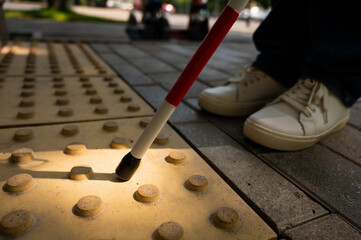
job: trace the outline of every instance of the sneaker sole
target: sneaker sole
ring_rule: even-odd
[[[268,102],[273,100],[271,99],[266,100],[247,103],[247,104],[224,102],[226,101],[220,101],[217,99],[209,97],[210,96],[200,94],[199,98],[198,99],[198,105],[205,110],[211,113],[216,114],[222,116],[232,117],[243,116],[247,116],[257,111],[258,110]]]
[[[244,129],[244,136],[259,144],[272,149],[284,151],[293,151],[300,150],[308,148],[312,146],[318,142],[323,138],[330,134],[338,131],[342,129],[347,123],[349,118],[349,114],[331,128],[321,134],[317,135],[307,136],[301,136],[289,135],[277,132],[264,127],[248,120],[245,122]]]

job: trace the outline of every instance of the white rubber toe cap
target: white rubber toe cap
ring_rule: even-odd
[[[302,125],[298,120],[299,114],[291,107],[284,103],[279,103],[274,105],[268,106],[255,113],[248,118],[247,121],[260,126],[271,131],[272,131],[289,135],[304,136],[304,131]]]
[[[201,92],[200,97],[207,97],[211,102],[213,98],[213,101],[218,103],[222,103],[222,102],[226,104],[228,103],[232,103],[236,102],[237,92],[237,88],[231,85],[226,85],[228,86],[218,86],[220,87],[206,89]],[[212,104],[212,102],[209,103]]]

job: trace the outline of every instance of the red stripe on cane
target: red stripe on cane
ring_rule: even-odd
[[[174,106],[178,106],[181,101],[192,85],[202,70],[218,47],[226,35],[229,31],[233,24],[237,19],[239,15],[237,11],[227,5],[226,7],[222,12],[215,24],[207,35],[194,55],[176,82],[171,89],[166,97],[166,101]]]

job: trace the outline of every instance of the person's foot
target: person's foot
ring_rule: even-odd
[[[258,144],[277,150],[290,151],[305,149],[313,145],[329,134],[343,128],[349,119],[349,114],[350,110],[341,102],[339,98],[329,91],[325,85],[312,79],[299,80],[295,86],[288,90],[267,106],[250,116],[246,121],[244,127],[244,135]]]
[[[278,83],[265,73],[252,67],[246,67],[243,72],[229,79],[226,85],[213,88],[206,89],[200,93],[198,100],[199,106],[205,110],[212,113],[223,116],[246,116],[251,114],[259,109],[267,103],[273,100],[287,89]]]

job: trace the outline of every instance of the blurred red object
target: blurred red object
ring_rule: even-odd
[[[167,3],[163,3],[162,5],[162,9],[167,12],[170,13],[174,13],[176,9],[175,9],[174,5]]]

